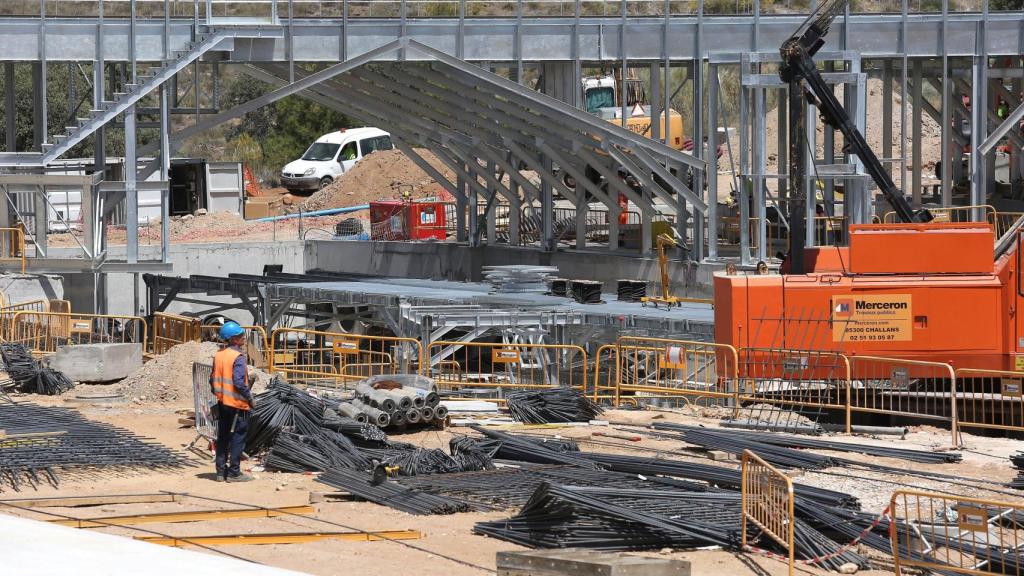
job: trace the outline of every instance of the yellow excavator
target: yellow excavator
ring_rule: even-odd
[[[635,133],[648,138],[653,137],[651,108],[642,79],[628,77],[625,81],[625,95],[619,93],[623,83],[617,73],[613,75],[589,76],[582,79],[583,102],[588,112],[617,125],[621,125],[623,99],[625,100],[627,116],[626,127]],[[669,147],[683,151],[686,140],[683,135],[683,120],[679,113],[669,108],[668,118],[661,116],[661,125],[659,133],[664,136],[667,126],[671,129]]]

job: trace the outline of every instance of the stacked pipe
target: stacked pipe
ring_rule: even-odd
[[[449,412],[446,407],[440,405],[440,397],[436,392],[411,386],[404,386],[395,382],[390,382],[394,387],[374,387],[366,383],[357,384],[351,400],[339,404],[337,410],[339,415],[361,422],[367,422],[382,428],[412,424],[444,423]],[[382,384],[390,381],[382,381],[377,384]]]

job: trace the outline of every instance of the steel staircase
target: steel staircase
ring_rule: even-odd
[[[60,157],[73,147],[158,88],[162,84],[209,52],[215,50],[230,50],[234,47],[224,42],[234,38],[238,34],[231,30],[211,30],[200,34],[183,49],[172,51],[172,58],[162,61],[160,65],[152,68],[135,78],[135,83],[124,84],[122,92],[115,92],[112,100],[105,100],[98,109],[91,110],[87,118],[78,118],[76,125],[66,127],[65,132],[52,137],[52,141],[42,145],[42,152],[0,153],[0,167],[7,166],[27,167],[44,166]]]
[[[172,51],[174,58],[163,61],[161,66],[150,69],[147,73],[136,77],[136,82],[123,85],[124,92],[115,92],[112,100],[103,102],[99,109],[91,110],[88,118],[78,118],[77,125],[66,127],[65,133],[54,136],[52,143],[43,144],[40,163],[44,165],[58,158],[74,146],[119,115],[191,64],[233,35],[225,32],[208,32],[201,34],[184,49]]]

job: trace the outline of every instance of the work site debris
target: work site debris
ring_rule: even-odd
[[[513,419],[520,422],[529,423],[588,422],[604,412],[602,408],[578,391],[567,387],[557,387],[543,390],[526,390],[510,392],[506,396],[507,407]]]
[[[46,395],[58,395],[72,389],[75,385],[64,373],[45,366],[33,356],[30,350],[21,343],[0,343],[0,355],[3,361],[4,369],[15,384],[14,388],[18,391],[26,393]]]
[[[77,473],[102,474],[117,474],[139,468],[152,469],[181,467],[186,463],[184,459],[164,446],[151,442],[124,429],[86,419],[75,410],[57,407],[44,407],[29,403],[4,401],[0,398],[0,426],[5,432],[0,438],[0,492],[6,485],[17,491],[26,486],[36,487],[43,482],[57,487],[60,474],[73,475]]]
[[[441,194],[442,187],[400,151],[396,149],[375,151],[362,159],[331,184],[317,192],[301,203],[301,210],[306,212],[318,210],[366,204],[372,201],[399,198],[406,193],[416,198]],[[455,181],[454,174],[428,150],[416,149],[422,157],[450,181]]]
[[[198,363],[212,364],[213,357],[221,348],[219,343],[190,341],[175,345],[164,353],[154,357],[137,370],[118,383],[124,394],[141,402],[172,403],[192,402],[193,394],[192,365]],[[270,380],[270,375],[250,364],[248,371],[255,379],[252,385],[254,393],[263,390]]]

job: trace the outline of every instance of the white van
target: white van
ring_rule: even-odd
[[[319,190],[330,184],[336,178],[350,169],[356,162],[372,152],[379,150],[389,150],[393,148],[389,133],[374,127],[365,127],[342,130],[321,136],[310,146],[300,159],[290,162],[281,171],[281,185],[291,192],[306,192]]]

